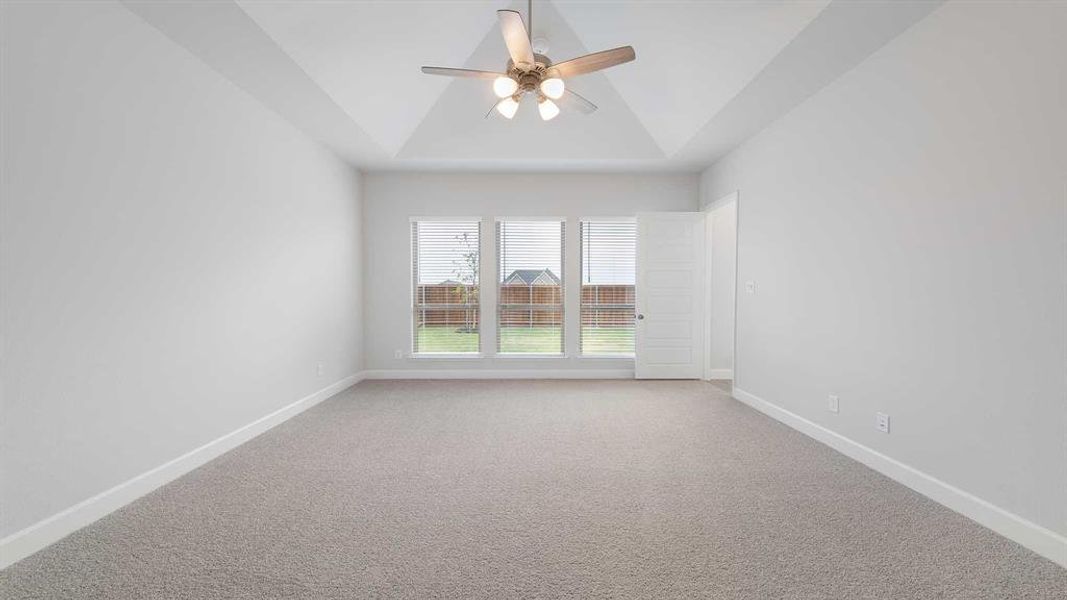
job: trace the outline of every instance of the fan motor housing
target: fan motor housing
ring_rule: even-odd
[[[523,63],[516,65],[513,60],[508,60],[507,74],[517,81],[521,90],[528,91],[532,91],[537,89],[541,81],[546,78],[547,73],[553,62],[546,56],[539,54],[534,54],[535,63],[531,66],[528,66]]]

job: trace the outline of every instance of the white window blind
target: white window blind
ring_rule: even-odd
[[[563,259],[565,255],[564,222],[559,220],[521,221],[497,221],[498,275],[498,311],[497,348],[499,353],[544,354],[562,354],[564,350],[564,284]]]
[[[480,351],[479,334],[480,311],[479,306],[480,222],[476,220],[463,221],[413,221],[411,225],[412,253],[413,313],[412,348],[414,353],[476,353]]]
[[[580,226],[582,283],[580,314],[580,347],[582,355],[634,355],[635,278],[636,274],[636,224],[631,221],[582,221]]]

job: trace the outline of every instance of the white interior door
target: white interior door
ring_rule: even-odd
[[[705,236],[704,213],[642,213],[637,215],[636,346],[635,376],[640,379],[701,379],[704,367],[704,244]]]

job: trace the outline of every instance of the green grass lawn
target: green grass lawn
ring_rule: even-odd
[[[560,328],[552,327],[508,327],[500,329],[500,344],[499,353],[531,353],[554,354],[562,353],[562,332]]]
[[[418,352],[458,353],[478,351],[478,333],[459,333],[460,326],[426,326],[418,328]]]
[[[538,353],[560,353],[561,335],[559,328],[547,327],[508,327],[501,330],[501,352]],[[478,333],[460,333],[457,326],[429,326],[418,329],[418,347],[420,352],[460,353],[465,352],[478,352]],[[582,330],[582,346],[584,354],[631,354],[633,350],[633,329],[611,328],[593,328],[587,327]]]
[[[582,331],[581,345],[583,354],[598,355],[621,354],[634,354],[634,332],[633,328],[585,327]]]

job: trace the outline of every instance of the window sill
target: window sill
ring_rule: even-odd
[[[578,358],[585,359],[616,359],[631,360],[635,359],[635,354],[631,353],[627,354],[580,354]]]
[[[481,359],[485,357],[484,353],[411,353],[409,357],[412,359],[420,360],[435,359],[460,360],[465,359]]]
[[[560,353],[561,354],[529,353],[497,353],[494,358],[511,359],[565,359],[570,357],[566,354]]]

